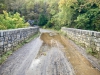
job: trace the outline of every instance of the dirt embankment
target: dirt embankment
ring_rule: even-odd
[[[64,51],[64,52],[66,56],[72,65],[74,70],[76,74],[77,75],[100,75],[100,71],[99,71],[95,68],[94,68],[90,62],[79,52],[77,51],[79,50],[76,50],[75,46],[70,43],[68,39],[63,37],[58,34],[47,33],[43,33],[41,36],[41,39],[47,44],[51,46],[52,46],[52,41],[56,40],[57,41],[61,43],[61,44],[65,47],[61,49]]]

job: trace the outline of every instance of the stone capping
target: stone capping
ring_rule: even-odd
[[[37,33],[38,33],[39,29],[39,27],[29,27],[27,28],[22,28],[14,29],[4,30],[0,30],[0,56],[4,54],[3,53],[7,52],[9,50],[13,50],[19,43],[32,36]]]
[[[66,34],[67,34],[68,37],[73,40],[85,46],[85,48],[90,48],[94,51],[96,51],[100,52],[100,32],[95,31],[85,30],[80,29],[70,28],[62,27],[61,30],[62,31]]]

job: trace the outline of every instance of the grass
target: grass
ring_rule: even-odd
[[[59,31],[58,32],[59,34],[64,36],[67,37],[67,34],[65,32]]]
[[[86,53],[87,53],[97,58],[99,58],[99,55],[97,51],[93,51],[93,49],[91,48],[86,48]]]
[[[87,48],[86,51],[87,53],[91,54],[92,53],[92,49],[91,48]]]
[[[0,64],[3,64],[4,62],[8,57],[8,56],[12,54],[13,52],[14,51],[10,50],[8,51],[3,55],[2,56],[0,59]]]
[[[16,50],[21,47],[25,44],[28,43],[35,38],[39,36],[40,33],[39,33],[37,34],[36,34],[25,40],[19,44],[13,49],[15,50],[10,50],[3,54],[0,58],[0,65],[4,63],[11,54]]]

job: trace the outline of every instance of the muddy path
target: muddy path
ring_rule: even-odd
[[[65,56],[63,52],[60,50],[64,48],[63,45],[60,44],[56,39],[57,36],[58,38],[57,34],[53,33],[42,33],[40,39],[43,40],[43,44],[40,49],[39,54],[38,52],[37,56],[31,65],[29,69],[26,74],[27,75],[75,75],[75,73],[73,69],[73,68],[68,60]]]
[[[42,33],[41,37],[40,37],[42,41],[43,39],[43,44],[38,54],[36,59],[38,60],[38,59],[42,61],[38,62],[38,63],[37,67],[36,65],[34,70],[34,67],[31,67],[28,72],[27,75],[30,73],[30,74],[39,75],[100,75],[100,71],[99,71],[94,67],[92,65],[77,49],[68,39],[58,34],[51,32],[47,33]],[[42,68],[42,70],[39,69]],[[33,64],[34,66],[34,63]]]
[[[77,75],[100,75],[100,71],[96,70],[98,69],[94,67],[83,55],[79,52],[75,46],[76,45],[73,45],[66,37],[66,40],[63,36],[62,38],[63,43],[65,46],[65,50],[64,51],[66,55],[73,67],[76,74]]]
[[[66,59],[67,57],[69,61],[72,65],[76,75],[100,75],[100,71],[99,71],[95,68],[94,68],[90,62],[79,52],[73,44],[71,44],[71,43],[68,39],[64,37],[59,35],[60,34],[56,34],[52,35],[51,33],[47,34],[49,33],[43,33],[41,36],[41,38],[46,44],[51,45],[53,44],[51,42],[54,40],[58,41],[62,46],[63,44],[63,48],[61,49],[59,50],[61,50],[65,53],[66,57]],[[45,38],[46,36],[46,40]]]
[[[36,39],[35,39],[29,43],[25,45],[21,48],[13,53],[7,60],[2,66],[1,64],[0,71],[0,75],[100,75],[100,71],[99,71],[95,68],[92,65],[77,49],[75,45],[73,44],[66,38],[57,33],[50,31],[48,31],[41,29],[41,35]]]

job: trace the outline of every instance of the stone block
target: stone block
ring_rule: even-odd
[[[3,41],[4,41],[4,37],[0,37],[0,42]]]
[[[100,47],[100,42],[99,42],[95,44],[97,45],[96,46]]]
[[[3,46],[0,46],[0,51],[3,51]]]
[[[13,45],[9,44],[8,43],[8,47],[11,47]]]
[[[100,47],[96,47],[96,50],[99,51],[100,51]]]
[[[100,38],[100,32],[96,32],[95,35],[96,38]]]
[[[90,31],[89,34],[90,36],[94,36],[95,31]]]
[[[0,37],[3,37],[3,31],[0,31]]]
[[[0,46],[4,45],[3,44],[3,40],[1,43],[0,41]]]
[[[94,39],[94,41],[95,43],[100,42],[98,39]]]

